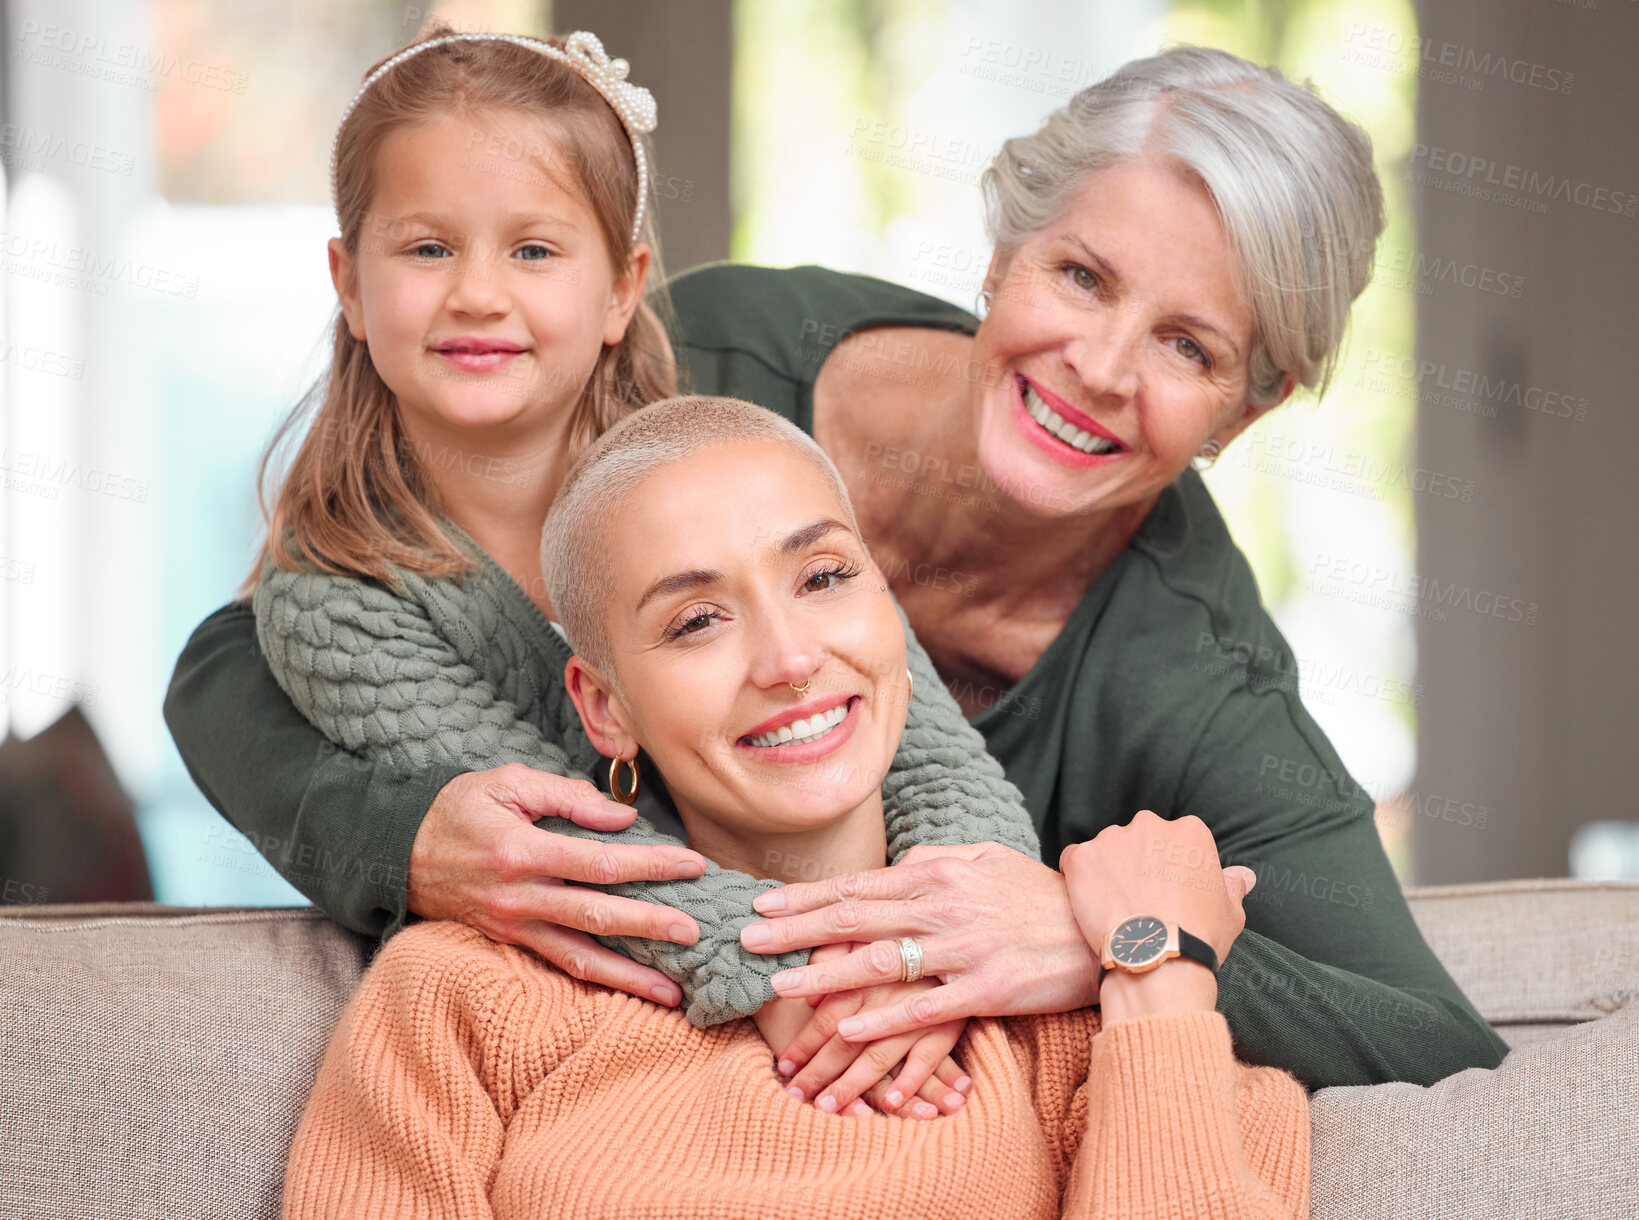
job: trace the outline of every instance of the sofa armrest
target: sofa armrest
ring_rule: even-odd
[[[1406,890],[1409,907],[1431,947],[1478,1010],[1512,1046],[1520,1045],[1616,1011],[1639,999],[1639,883],[1532,879],[1479,884],[1417,887]]]

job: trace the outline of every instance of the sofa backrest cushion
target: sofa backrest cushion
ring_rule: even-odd
[[[230,911],[108,905],[99,911],[79,906],[73,919],[54,918],[49,907],[0,912],[0,1170],[0,1215],[10,1220],[102,1220],[277,1217],[288,1149],[329,1038],[364,967],[367,944],[312,910]]]

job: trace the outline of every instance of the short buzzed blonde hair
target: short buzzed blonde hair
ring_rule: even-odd
[[[858,526],[844,482],[828,456],[808,434],[776,413],[742,400],[723,397],[681,396],[660,400],[625,417],[591,445],[569,471],[548,514],[542,534],[541,566],[549,599],[576,654],[618,688],[610,649],[607,617],[614,584],[612,566],[620,561],[604,547],[604,529],[626,500],[655,472],[706,448],[743,441],[775,441],[795,448],[824,474],[838,497],[848,525],[858,534]]]

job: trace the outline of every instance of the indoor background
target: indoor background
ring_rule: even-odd
[[[1207,478],[1297,659],[1303,699],[1378,807],[1378,827],[1406,883],[1565,875],[1639,878],[1639,828],[1628,782],[1635,766],[1636,523],[1639,204],[1639,4],[1633,0],[1401,3],[1390,0],[669,0],[489,0],[417,5],[361,0],[0,0],[0,171],[5,187],[0,314],[0,704],[0,870],[4,902],[77,901],[140,885],[142,863],[160,901],[225,905],[302,902],[190,782],[159,714],[173,663],[187,636],[246,576],[259,527],[254,465],[273,428],[322,368],[334,301],[326,266],[329,150],[335,123],[367,67],[404,43],[435,13],[463,30],[594,31],[659,101],[655,186],[666,267],[675,272],[708,260],[818,264],[885,277],[972,308],[987,259],[977,179],[999,145],[1123,62],[1181,40],[1221,46],[1309,80],[1372,135],[1390,212],[1373,283],[1357,306],[1339,376],[1323,401],[1295,399],[1234,443]],[[96,853],[78,828],[131,809],[139,835],[117,859]],[[38,827],[54,818],[66,847],[39,847]]]

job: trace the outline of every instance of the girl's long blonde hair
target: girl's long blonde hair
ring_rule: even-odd
[[[395,584],[395,570],[436,578],[465,576],[474,563],[443,528],[436,492],[404,431],[395,396],[379,377],[365,344],[354,338],[339,310],[334,326],[331,369],[280,424],[262,457],[257,476],[258,503],[268,532],[240,597],[250,597],[267,562],[288,570],[314,569]],[[516,112],[545,118],[595,214],[616,271],[625,268],[633,248],[639,174],[628,134],[609,104],[583,77],[550,56],[502,40],[452,42],[418,53],[389,71],[360,98],[339,132],[336,153],[336,203],[342,242],[356,258],[374,191],[379,148],[393,130],[453,113]],[[570,430],[571,460],[626,413],[676,392],[676,363],[661,314],[667,303],[659,286],[640,303],[620,343],[603,349],[575,408]],[[311,422],[281,481],[270,511],[265,494],[271,468],[312,410]],[[651,200],[639,238],[652,250],[647,283],[663,285]],[[454,32],[437,23],[421,31],[418,42]]]

